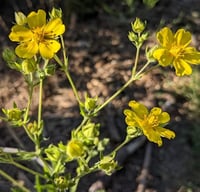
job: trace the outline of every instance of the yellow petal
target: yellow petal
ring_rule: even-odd
[[[187,63],[194,64],[200,64],[200,52],[195,49],[196,48],[190,47],[188,47],[184,49],[184,50],[183,61],[184,59]]]
[[[9,37],[11,41],[22,42],[28,41],[32,39],[33,35],[33,33],[27,28],[23,26],[17,25],[16,25],[12,27],[11,32],[9,35]]]
[[[158,146],[162,146],[162,140],[160,135],[158,134],[160,133],[158,133],[152,129],[148,130],[150,129],[146,130],[148,129],[144,129],[143,132],[145,136],[146,136],[149,141],[153,142],[158,144]]]
[[[27,22],[29,27],[31,28],[40,27],[46,24],[46,12],[43,10],[39,9],[37,13],[33,11],[33,12],[30,13],[27,17]]]
[[[18,56],[22,58],[32,58],[38,51],[38,44],[34,41],[30,41],[28,42],[22,43],[18,46],[16,47],[15,51]]]
[[[170,120],[170,115],[166,112],[162,112],[159,116],[159,120],[160,124],[164,124],[169,122]]]
[[[156,107],[155,107],[153,108],[152,108],[149,115],[152,115],[157,116],[161,114],[162,110],[160,108]]]
[[[129,117],[127,117],[126,116],[125,121],[128,126],[134,126],[135,127],[136,126],[136,122],[134,121],[135,120]]]
[[[174,40],[174,37],[172,31],[167,27],[166,27],[162,29],[157,33],[157,39],[158,41],[163,47],[170,48]]]
[[[188,46],[191,42],[191,33],[186,31],[183,29],[179,29],[176,33],[174,37],[175,37],[176,44],[179,46],[184,46],[184,47]]]
[[[62,20],[59,18],[57,18],[52,20],[48,23],[47,24],[44,29],[45,37],[53,38],[60,35],[64,33],[65,29],[65,25],[63,23],[62,25]]]
[[[192,74],[192,69],[190,65],[188,63],[181,59],[176,59],[178,60],[175,60],[173,64],[176,71],[176,75],[179,76],[189,75]]]
[[[153,55],[153,57],[157,60],[160,65],[165,66],[171,65],[174,58],[173,56],[167,49],[163,48],[156,48],[158,49],[154,50]]]
[[[146,116],[148,113],[148,109],[142,104],[133,100],[134,101],[131,101],[130,100],[129,105],[135,113],[139,118],[143,118],[145,114]]]
[[[60,43],[55,40],[47,40],[39,44],[39,51],[42,57],[48,59],[52,58],[56,52],[60,49],[61,45],[60,47]]]
[[[175,133],[172,131],[168,129],[161,127],[157,127],[156,131],[158,132],[161,137],[164,137],[168,139],[172,139],[175,138]]]

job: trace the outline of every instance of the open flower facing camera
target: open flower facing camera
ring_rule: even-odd
[[[0,149],[0,162],[11,164],[28,172],[35,177],[35,185],[34,187],[37,192],[46,191],[58,192],[65,191],[76,192],[80,179],[86,175],[100,170],[109,176],[120,168],[116,159],[117,152],[128,143],[137,137],[143,135],[147,137],[148,141],[155,143],[159,146],[163,145],[163,138],[171,139],[175,138],[175,132],[164,127],[170,122],[170,115],[162,110],[162,106],[149,109],[141,103],[131,99],[129,103],[129,108],[124,110],[125,120],[127,127],[123,127],[126,135],[123,141],[115,148],[108,152],[107,147],[109,143],[109,138],[103,138],[101,134],[101,127],[98,114],[121,93],[129,86],[133,86],[133,82],[139,80],[150,71],[161,66],[173,66],[177,76],[191,75],[192,71],[190,64],[200,64],[200,52],[190,45],[191,41],[191,33],[180,28],[175,34],[166,26],[157,33],[157,39],[158,43],[151,50],[146,49],[146,62],[139,65],[139,61],[141,49],[148,37],[146,29],[147,23],[138,18],[130,24],[132,29],[127,36],[136,49],[135,61],[131,67],[131,74],[127,81],[111,95],[103,100],[99,100],[98,95],[91,97],[87,92],[83,98],[79,93],[69,71],[69,64],[63,36],[66,28],[62,20],[62,11],[54,8],[49,14],[49,19],[47,14],[44,10],[40,9],[36,12],[33,11],[26,16],[21,12],[15,13],[15,17],[16,23],[11,29],[9,36],[11,41],[17,42],[17,46],[14,51],[6,49],[3,55],[9,66],[11,68],[20,72],[24,78],[28,88],[28,95],[26,107],[21,110],[15,103],[12,109],[3,109],[4,116],[0,118],[13,126],[20,127],[25,130],[28,138],[33,142],[35,149],[32,151],[25,151],[19,148],[14,152],[6,151],[2,146]],[[61,69],[69,83],[80,110],[82,121],[70,133],[70,138],[66,136],[66,141],[57,143],[46,144],[46,139],[43,134],[45,128],[42,116],[43,106],[43,96],[45,79]],[[0,170],[1,175],[10,181],[22,191],[29,192],[28,186],[22,184],[2,170]],[[33,100],[33,95],[38,95],[37,118],[33,120],[30,112]],[[25,167],[24,160],[34,162],[33,168]],[[57,54],[61,48],[63,54],[61,59]],[[72,170],[68,170],[68,164],[75,166]],[[156,60],[159,64],[154,66]]]
[[[177,31],[174,35],[172,32],[168,27],[166,27],[162,29],[157,33],[157,40],[159,44],[157,50],[156,48],[153,54],[154,58],[158,60],[159,64],[164,67],[172,65],[175,69],[177,77],[178,76],[191,75],[192,71],[190,64],[195,64],[195,65],[200,63],[200,52],[195,49],[194,47],[190,46],[192,38],[191,37],[191,33],[182,29],[177,30]]]
[[[53,57],[55,53],[57,53],[61,46],[57,39],[57,38],[65,32],[65,26],[62,22],[62,18],[54,18],[50,19],[47,23],[46,16],[46,12],[43,10],[39,10],[36,12],[31,12],[27,17],[20,12],[21,13],[16,14],[16,25],[13,26],[10,33],[9,37],[11,41],[14,41],[19,43],[19,45],[17,46],[15,51],[18,56],[22,58],[31,58],[38,53],[44,58],[49,59]]]

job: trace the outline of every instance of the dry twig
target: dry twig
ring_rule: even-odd
[[[137,180],[138,180],[138,184],[136,192],[144,192],[146,187],[148,175],[149,175],[149,167],[151,159],[152,148],[152,144],[150,143],[148,143],[146,147],[145,156],[143,164],[143,167],[140,175],[139,176]]]

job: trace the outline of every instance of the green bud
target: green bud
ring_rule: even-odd
[[[144,33],[140,36],[140,40],[143,45],[143,43],[146,39],[147,41],[147,39],[149,35],[147,32],[145,33]]]
[[[103,171],[108,175],[110,175],[117,169],[118,165],[116,161],[115,161],[113,157],[109,156],[104,156],[100,161],[98,167],[99,169]]]
[[[138,36],[133,32],[129,32],[128,37],[131,42],[136,42],[138,40]]]
[[[52,145],[49,145],[47,149],[45,149],[45,153],[47,157],[48,160],[52,162],[58,162],[59,159],[61,154],[60,155],[60,151],[58,147],[54,145],[50,144]]]
[[[104,138],[103,140],[99,141],[98,142],[98,148],[97,146],[98,151],[104,151],[106,146],[107,146],[110,140],[108,139],[110,138]]]
[[[137,19],[133,22],[135,23],[131,23],[132,29],[135,33],[142,33],[144,30],[146,26],[146,23],[141,21],[139,18],[135,18]]]
[[[54,74],[55,72],[55,65],[48,65],[44,70],[44,72],[46,76],[50,76]]]
[[[25,25],[27,23],[27,19],[25,15],[21,12],[15,12],[15,20],[18,25]]]
[[[32,59],[25,59],[22,63],[22,70],[24,74],[28,74],[36,71],[37,67],[37,66],[36,62]]]
[[[30,123],[28,123],[27,127],[27,131],[32,135],[39,135],[38,125],[37,124],[35,120],[32,124],[32,122]]]
[[[21,120],[22,115],[22,111],[18,108],[14,108],[12,109],[2,109],[2,110],[7,117],[8,120],[11,121],[17,121]]]
[[[86,124],[86,125],[82,127],[82,132],[85,137],[89,138],[93,138],[99,135],[99,125],[97,125],[93,123],[90,123]]]
[[[128,126],[127,129],[127,138],[130,138],[131,139],[139,136],[143,134],[141,129],[138,128],[133,126]]]
[[[66,152],[69,157],[73,159],[79,158],[80,157],[84,154],[84,150],[82,142],[81,142],[78,140],[74,140],[76,139],[69,141],[66,148]]]
[[[150,62],[154,62],[157,60],[153,57],[153,53],[157,48],[157,46],[155,46],[151,48],[150,49],[146,48],[145,52],[147,60]]]
[[[7,48],[3,51],[2,57],[3,55],[3,58],[7,63],[10,68],[13,69],[20,71],[21,69],[21,64],[17,63],[17,57],[14,51],[14,50]]]
[[[98,98],[97,97],[93,98],[91,98],[86,95],[85,98],[85,103],[84,104],[85,110],[90,111],[94,111],[95,110],[97,106],[97,102]]]
[[[51,19],[60,18],[62,18],[62,10],[60,9],[53,8],[51,12],[49,14]]]
[[[63,190],[62,191],[67,189],[69,185],[69,179],[67,177],[61,176],[59,176],[55,178],[54,181],[55,186],[56,184],[57,189]]]

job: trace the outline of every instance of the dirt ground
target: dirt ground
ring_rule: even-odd
[[[164,140],[164,144],[161,148],[146,141],[142,142],[139,147],[119,159],[123,168],[109,177],[99,173],[84,177],[80,184],[79,192],[85,192],[100,187],[105,188],[107,192],[130,192],[134,191],[141,192],[140,187],[145,186],[144,192],[200,192],[200,176],[199,169],[194,169],[195,158],[193,154],[190,131],[192,123],[187,114],[187,108],[182,108],[187,101],[183,96],[177,94],[168,86],[169,82],[181,81],[174,74],[172,69],[160,69],[151,72],[135,84],[127,89],[108,106],[102,112],[99,119],[103,135],[111,139],[110,149],[117,145],[123,140],[125,133],[125,127],[123,109],[127,107],[128,101],[132,99],[142,102],[149,107],[159,106],[171,114],[172,119],[168,127],[176,132],[176,138],[171,141]],[[131,22],[137,17],[147,20],[149,31],[151,35],[149,40],[146,44],[150,47],[155,41],[155,32],[160,28],[167,25],[175,30],[181,27],[188,29],[193,33],[193,43],[199,50],[200,46],[200,0],[160,0],[153,9],[148,9],[141,3],[137,4],[134,12],[130,13],[127,6],[120,3],[107,3],[112,11],[108,13],[101,6],[93,12],[83,16],[74,11],[71,15],[65,36],[66,44],[68,48],[70,71],[81,96],[87,91],[92,96],[98,96],[103,101],[116,90],[123,85],[130,75],[130,69],[134,59],[135,49],[127,37]],[[81,120],[78,107],[72,91],[63,73],[59,71],[54,76],[47,79],[45,87],[43,116],[45,121],[45,136],[51,138],[51,143],[56,143],[61,140],[66,143],[66,137],[71,129],[77,125]],[[19,107],[24,107],[24,101],[27,101],[27,89],[23,79],[19,73],[8,68],[2,58],[0,58],[0,108],[11,108],[14,100]],[[21,10],[27,13],[31,10],[41,8],[51,8],[43,2],[30,4],[28,0],[23,3],[11,1],[0,1],[0,53],[6,47],[12,47],[16,45],[8,41],[8,35],[14,19],[14,11]],[[15,147],[21,144],[26,146],[27,150],[34,148],[21,128],[12,129],[5,123],[0,121],[0,146]],[[17,170],[10,166],[6,166],[7,171],[20,180],[25,180],[26,184],[31,182],[31,178],[21,171]],[[9,192],[9,183],[0,177],[0,192]],[[37,98],[34,98],[31,116],[36,116]],[[145,167],[148,172],[144,178]],[[66,10],[61,2],[61,9]],[[5,168],[5,165],[0,164],[0,168]],[[140,60],[143,61],[143,55]]]

